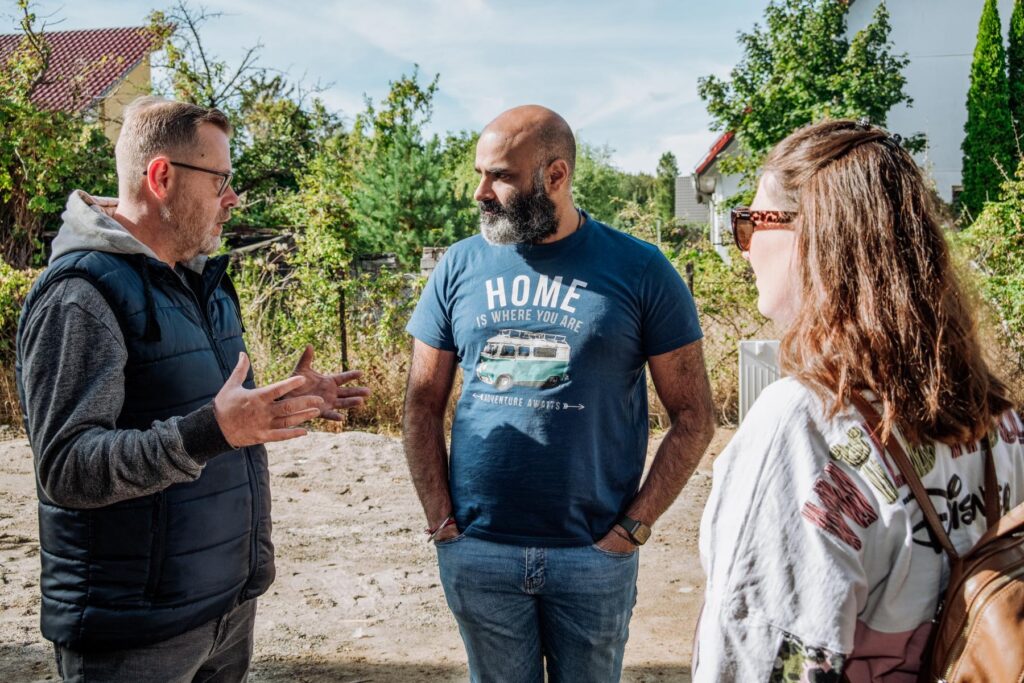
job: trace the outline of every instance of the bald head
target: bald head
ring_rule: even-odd
[[[537,165],[545,166],[560,158],[567,163],[571,175],[575,169],[576,146],[574,135],[568,123],[557,113],[540,105],[524,105],[506,111],[489,123],[481,133],[481,137],[492,135],[503,139],[504,144],[509,148],[518,148],[529,154]]]

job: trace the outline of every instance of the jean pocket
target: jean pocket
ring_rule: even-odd
[[[452,545],[464,539],[466,535],[464,531],[454,537],[440,541],[434,541],[435,547],[442,547]]]
[[[638,549],[634,549],[633,551],[626,553],[607,550],[595,544],[593,544],[589,547],[600,554],[617,559],[626,559],[634,557],[637,553]]]

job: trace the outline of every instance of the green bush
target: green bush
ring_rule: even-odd
[[[40,271],[36,270],[21,270],[13,268],[0,259],[0,365],[0,423],[8,424],[20,429],[21,415],[15,381],[14,367],[15,355],[15,339],[19,315],[26,296]]]
[[[994,351],[1002,369],[1014,385],[1017,401],[1024,399],[1024,217],[1024,160],[1013,178],[1002,183],[1002,200],[986,203],[979,217],[970,227],[959,233],[954,233],[954,248],[969,266],[968,271],[989,310],[981,312],[995,323],[997,347]]]
[[[348,426],[392,433],[399,431],[405,382],[411,350],[410,341],[404,330],[425,281],[419,277],[387,271],[352,275],[348,269],[327,266],[331,257],[311,258],[308,243],[293,250],[281,247],[261,256],[246,258],[236,264],[233,273],[241,302],[246,338],[258,384],[268,384],[289,375],[299,354],[306,344],[313,344],[317,355],[316,367],[324,372],[344,366],[364,372],[359,384],[370,386],[374,393],[363,408],[349,414]],[[317,426],[331,429],[331,422]]]

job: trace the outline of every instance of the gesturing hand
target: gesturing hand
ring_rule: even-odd
[[[285,440],[305,435],[307,430],[295,426],[320,415],[324,401],[318,396],[305,396],[290,398],[281,398],[303,386],[307,381],[304,377],[295,376],[261,388],[250,390],[243,386],[249,367],[249,359],[245,353],[240,353],[238,362],[232,373],[214,399],[214,410],[217,421],[227,442],[235,448],[268,442]]]
[[[305,384],[292,391],[288,396],[318,396],[324,401],[319,417],[332,420],[341,420],[341,415],[337,410],[356,407],[362,404],[372,391],[366,387],[349,387],[341,386],[361,377],[362,373],[356,370],[325,375],[313,369],[314,350],[312,345],[307,345],[293,371],[293,377],[303,377],[307,380]]]

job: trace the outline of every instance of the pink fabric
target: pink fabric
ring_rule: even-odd
[[[896,633],[885,633],[874,630],[858,620],[854,637],[854,650],[847,659],[844,672],[851,683],[872,683],[880,680],[886,683],[915,683],[932,626],[931,621],[922,624],[914,630]]]

